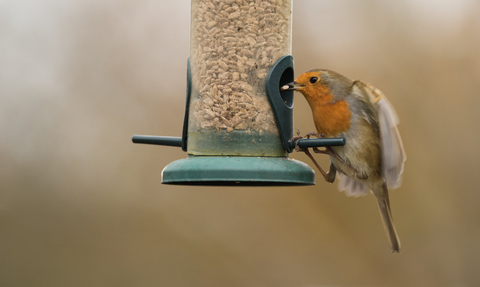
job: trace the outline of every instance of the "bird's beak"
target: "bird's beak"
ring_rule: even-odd
[[[298,83],[294,81],[294,82],[289,83],[285,85],[280,88],[281,91],[290,91],[301,90],[306,86]]]

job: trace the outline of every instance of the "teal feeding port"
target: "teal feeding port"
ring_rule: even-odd
[[[302,139],[291,142],[293,135],[293,91],[280,91],[280,87],[294,80],[294,63],[291,54],[291,0],[273,1],[257,1],[248,7],[239,7],[234,3],[227,4],[211,0],[192,0],[191,41],[190,57],[187,66],[187,96],[182,137],[133,136],[133,143],[155,144],[181,147],[188,154],[187,158],[175,161],[166,166],[162,172],[162,184],[202,185],[275,186],[315,185],[315,172],[306,164],[288,157],[296,145],[306,147],[340,145],[344,144],[344,139]]]

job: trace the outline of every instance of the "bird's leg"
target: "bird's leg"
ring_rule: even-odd
[[[332,148],[328,147],[325,147],[325,150],[319,150],[318,147],[313,147],[312,149],[315,153],[326,154],[331,156],[335,158],[340,161],[343,165],[352,170],[356,177],[360,179],[366,179],[369,177],[359,176],[358,175],[359,173],[349,164],[335,152]],[[336,170],[335,166],[331,162],[330,171],[325,175],[324,176],[327,182],[333,182],[335,178]],[[326,138],[325,134],[321,133],[310,132],[305,135],[306,138],[310,138],[312,135],[317,137],[318,138]],[[332,179],[325,177],[329,175],[332,174]],[[297,128],[298,134],[300,132]]]
[[[347,165],[346,161],[342,158],[335,152],[329,147],[325,147],[325,149],[324,150],[320,150],[316,147],[314,147],[312,148],[315,153],[325,154],[333,156],[335,158],[341,162],[342,164]]]
[[[363,180],[369,179],[368,178],[368,176],[359,176],[360,173],[342,158],[331,148],[329,147],[325,147],[325,150],[319,150],[318,148],[314,147],[313,150],[315,153],[326,154],[331,156],[338,160],[344,166],[352,170],[356,178]]]
[[[326,176],[325,175],[325,180],[330,183],[333,183],[335,179],[336,175],[336,169],[333,163],[331,161],[330,165],[330,169]]]
[[[332,183],[334,182],[336,173],[336,169],[333,164],[334,163],[331,163],[329,172],[327,174],[317,162],[310,152],[308,148],[300,148],[297,143],[294,149],[298,152],[303,152],[312,160],[315,165],[327,182]],[[297,140],[299,136],[292,138],[292,141]]]
[[[324,177],[326,181],[328,181],[327,178],[328,174],[324,171],[311,154],[308,148],[298,148],[298,150],[297,150],[297,146],[295,150],[304,152],[313,162],[317,168],[321,173],[323,177]]]
[[[299,152],[303,152],[312,160],[315,165],[327,182],[332,183],[334,182],[336,174],[336,169],[332,162],[328,173],[325,172],[317,162],[310,152],[308,148],[300,148],[298,145],[298,140],[295,145],[295,151]],[[319,138],[323,136],[324,138],[324,135],[313,132],[310,132],[305,135],[305,138],[309,138],[313,135]],[[289,141],[294,142],[298,139],[300,139],[304,138],[304,137],[300,135],[300,131],[297,127],[297,136],[295,136]],[[319,150],[316,148],[312,148],[315,150],[315,149]]]
[[[331,183],[333,183],[335,179],[336,175],[336,169],[332,162],[330,165],[330,168],[328,173],[325,172],[317,162],[311,154],[308,149],[307,147],[306,149],[302,149],[303,152],[312,160],[319,171],[320,171],[326,182]]]

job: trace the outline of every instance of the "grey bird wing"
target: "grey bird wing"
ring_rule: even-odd
[[[378,107],[381,136],[383,164],[383,170],[387,183],[388,189],[394,189],[400,187],[402,180],[402,175],[404,168],[404,163],[406,159],[406,155],[404,150],[403,145],[397,126],[399,121],[392,106],[387,99],[384,97],[377,102]]]
[[[380,134],[382,150],[382,172],[385,177],[389,189],[394,189],[400,187],[402,180],[402,175],[404,168],[404,164],[406,157],[401,138],[397,126],[400,123],[398,117],[393,107],[382,92],[371,85],[361,81],[355,81],[352,92],[355,96],[364,98],[365,94],[368,99],[364,99],[371,103],[375,108],[377,112]],[[339,182],[338,187],[339,191],[344,191],[347,196],[357,197],[366,195],[369,189],[366,185],[343,174],[338,173]],[[368,122],[373,122],[371,115],[365,114],[364,117]]]
[[[382,150],[382,170],[386,180],[389,189],[394,189],[400,187],[402,180],[402,175],[404,168],[404,163],[406,159],[406,155],[404,150],[403,145],[397,126],[399,123],[399,119],[393,107],[382,92],[378,89],[367,83],[355,81],[364,87],[364,90],[368,95],[370,102],[376,107],[380,129],[380,134]]]

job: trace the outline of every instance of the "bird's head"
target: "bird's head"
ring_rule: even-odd
[[[335,72],[324,69],[316,69],[303,73],[293,82],[281,87],[281,91],[292,90],[301,92],[309,102],[319,102],[327,103],[334,102],[343,98],[352,87],[353,81]]]

